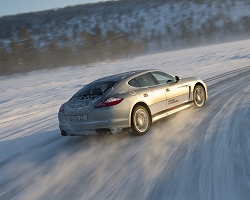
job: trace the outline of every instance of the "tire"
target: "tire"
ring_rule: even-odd
[[[151,124],[151,119],[148,111],[145,107],[141,106],[136,106],[132,113],[132,133],[135,135],[142,135],[146,134]]]
[[[194,104],[196,108],[200,108],[204,107],[206,101],[206,97],[204,88],[201,86],[199,85],[195,87],[194,91],[193,95],[194,93],[193,98]]]

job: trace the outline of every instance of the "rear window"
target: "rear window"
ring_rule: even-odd
[[[156,85],[153,79],[151,74],[147,73],[142,75],[141,75],[135,78],[137,82],[138,82],[141,87],[153,86]]]
[[[134,79],[131,80],[127,83],[131,86],[136,87],[140,87],[140,86],[136,80]]]
[[[113,86],[114,86],[116,82],[112,82],[110,81],[108,82],[99,82],[91,83],[85,86],[76,93],[72,98],[79,98],[89,96],[95,96],[102,95],[104,93]]]

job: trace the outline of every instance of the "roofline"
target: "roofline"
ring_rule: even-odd
[[[145,73],[146,72],[160,71],[162,70],[156,69],[144,69],[142,70],[138,70],[123,72],[111,75],[109,75],[105,77],[100,78],[93,81],[90,83],[95,82],[102,81],[102,80],[110,78],[111,80],[112,76],[117,76],[123,74],[127,74],[125,75],[119,79],[117,80],[120,81],[121,81],[125,79],[129,79]]]

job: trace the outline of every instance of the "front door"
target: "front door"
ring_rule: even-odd
[[[170,109],[180,105],[188,101],[188,91],[186,86],[181,80],[177,81],[176,78],[166,73],[159,71],[153,71],[155,72],[150,72],[158,83],[158,85],[162,87],[164,89],[166,97],[166,105],[167,109]]]
[[[188,92],[187,87],[183,84],[181,80],[179,82],[175,83],[171,83],[166,85],[165,88],[167,99],[167,109],[171,109],[172,108],[180,105],[183,104],[188,101]]]

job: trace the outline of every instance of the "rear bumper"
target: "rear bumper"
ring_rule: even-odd
[[[105,133],[116,134],[123,133],[125,128],[127,128],[126,123],[127,122],[118,122],[102,121],[104,122],[88,123],[84,123],[80,125],[64,124],[60,124],[59,127],[62,133],[62,131],[63,131],[67,133],[67,135],[92,135],[96,134]]]
[[[103,132],[115,134],[122,133],[130,127],[130,123],[129,122],[130,118],[129,115],[129,111],[121,109],[119,109],[112,107],[114,108],[99,108],[94,110],[89,114],[87,116],[88,120],[75,123],[77,122],[72,122],[71,119],[72,116],[67,116],[62,112],[58,112],[59,126],[61,132],[65,133],[66,131],[67,135],[91,135],[101,133]]]
[[[111,129],[107,128],[101,128],[93,130],[94,129],[84,130],[76,130],[68,129],[64,127],[59,126],[59,127],[61,131],[61,135],[64,136],[83,136],[96,135],[113,134],[129,133],[131,132],[131,128],[115,128]],[[65,131],[66,130],[68,131]]]

